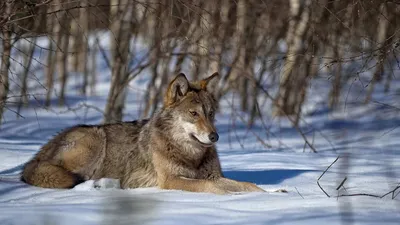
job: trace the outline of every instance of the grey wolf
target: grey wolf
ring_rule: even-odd
[[[201,81],[189,82],[185,75],[181,73],[174,78],[169,84],[165,94],[162,108],[149,119],[98,125],[79,125],[66,129],[48,141],[34,157],[24,165],[21,175],[21,180],[31,185],[47,188],[71,188],[84,181],[105,178],[119,179],[122,188],[157,187],[163,189],[170,189],[194,192],[206,192],[220,194],[225,194],[235,192],[260,192],[265,191],[252,183],[235,181],[224,177],[215,144],[220,139],[214,124],[214,115],[218,108],[218,103],[214,97],[212,88],[217,80],[218,72]]]

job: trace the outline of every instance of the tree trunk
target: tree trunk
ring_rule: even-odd
[[[161,73],[159,73],[160,61],[161,56],[162,38],[161,38],[164,33],[163,24],[160,20],[162,13],[161,5],[159,4],[155,10],[155,14],[150,18],[154,20],[152,31],[152,45],[153,47],[150,58],[153,64],[150,67],[151,75],[152,77],[150,82],[148,85],[144,101],[145,101],[145,107],[143,111],[142,118],[148,117],[151,113],[156,101],[158,89],[161,84]]]
[[[334,77],[333,80],[332,88],[329,97],[329,108],[334,109],[338,105],[339,101],[341,85],[342,73],[342,64],[340,59],[338,58],[341,57],[338,52],[338,50],[334,50],[336,52],[334,53],[335,59],[339,59],[333,67],[332,72]],[[338,45],[337,48],[339,48]]]
[[[58,73],[60,78],[61,86],[59,97],[59,105],[64,105],[65,103],[65,91],[68,77],[67,66],[68,51],[69,39],[69,33],[68,28],[66,32],[67,33],[59,34],[62,35],[61,44],[61,49],[58,53]],[[67,19],[63,20],[63,24],[69,27]]]
[[[211,58],[209,69],[207,75],[212,74],[216,72],[219,72],[223,78],[223,59],[222,54],[226,49],[226,45],[229,41],[228,33],[226,30],[230,24],[229,16],[230,4],[230,0],[221,0],[219,6],[220,10],[219,21],[219,25],[218,23],[214,25],[214,35],[215,41],[209,43],[209,49],[213,49],[213,54]],[[213,90],[213,93],[217,101],[222,97],[222,92],[219,87]],[[218,13],[218,10],[215,12]]]
[[[11,26],[9,25],[4,25],[1,30],[2,34],[2,47],[3,51],[1,59],[2,61],[0,69],[0,124],[1,124],[6,103],[9,90],[9,78],[10,60],[12,44],[11,43]],[[4,17],[8,19],[11,14],[11,13],[13,5],[12,1],[7,1],[5,4],[6,10],[5,8],[5,13]]]
[[[126,78],[128,75],[127,69],[128,63],[127,61],[129,53],[129,46],[132,33],[132,21],[133,3],[128,0],[111,0],[111,8],[110,6],[111,17],[115,19],[111,24],[111,28],[112,36],[110,45],[112,50],[112,74],[111,85],[106,105],[104,122],[108,123],[122,120],[123,112],[127,90],[126,89]]]
[[[70,70],[77,72],[82,72],[80,71],[79,70],[79,64],[81,63],[79,57],[82,47],[82,42],[83,42],[82,38],[82,33],[79,22],[77,19],[72,19],[70,25],[71,29],[70,42],[69,44],[70,48],[70,55],[69,53],[70,60],[67,60],[71,63]]]
[[[192,66],[191,71],[192,79],[195,80],[199,80],[202,69],[202,64],[203,58],[202,56],[206,47],[206,46],[202,45],[205,41],[203,36],[208,32],[204,30],[204,24],[201,23],[205,22],[204,13],[198,12],[195,12],[195,18],[192,23],[196,26],[194,26],[193,34],[191,42],[192,47],[191,48],[191,52],[194,53],[191,58],[192,58]],[[207,5],[204,1],[199,1],[197,0],[195,4],[197,4],[199,8],[203,12],[203,8]]]
[[[264,74],[267,70],[267,61],[268,57],[264,57],[261,63],[262,64],[261,67],[259,74],[259,76],[257,80],[251,81],[254,83],[251,97],[252,99],[251,104],[252,102],[252,106],[250,112],[250,116],[248,121],[248,125],[249,127],[253,125],[258,114],[262,113],[260,112],[258,112],[259,107],[258,106],[257,98],[259,93],[260,87],[259,89],[258,85],[262,86],[261,82],[264,76]],[[253,78],[256,79],[256,77]]]
[[[89,73],[87,64],[88,58],[88,41],[89,23],[88,4],[88,0],[81,0],[81,4],[82,8],[80,10],[79,17],[79,21],[81,29],[81,38],[80,38],[82,42],[80,51],[78,55],[79,61],[79,69],[78,67],[79,72],[83,73],[83,83],[81,89],[81,93],[85,96],[87,92],[87,88],[89,81]]]
[[[29,73],[36,44],[36,39],[35,37],[24,55],[24,70],[22,75],[21,88],[21,95],[17,108],[17,118],[21,117],[20,116],[20,112],[22,105],[23,105],[27,106],[28,102],[28,95],[27,91],[28,87],[27,80]]]
[[[286,42],[288,46],[286,57],[280,78],[279,92],[274,109],[274,115],[280,116],[285,115],[298,115],[298,96],[301,91],[301,88],[298,81],[306,78],[300,76],[292,72],[297,62],[297,54],[299,54],[302,49],[303,42],[303,38],[306,33],[311,12],[309,7],[311,4],[311,0],[306,0],[304,3],[304,8],[300,14],[300,0],[290,0],[291,15],[292,19],[289,24],[289,27]]]
[[[364,103],[369,103],[372,97],[372,94],[374,90],[375,84],[381,80],[384,72],[384,63],[386,59],[387,54],[386,51],[387,47],[386,47],[389,40],[388,29],[390,20],[390,16],[388,13],[387,3],[382,3],[380,7],[379,24],[378,22],[377,33],[377,47],[378,51],[377,62],[373,77],[369,86],[369,88]]]
[[[393,71],[393,69],[391,69],[390,72],[391,73],[386,76],[386,79],[384,87],[384,93],[388,93],[390,89],[390,85],[393,77],[395,77],[395,75]],[[391,67],[393,66],[391,65],[393,64],[389,63]]]
[[[54,58],[56,54],[55,51],[54,47],[54,43],[51,41],[53,40],[49,40],[48,52],[47,57],[47,64],[45,72],[46,76],[46,89],[47,87],[46,97],[45,106],[50,106],[52,93],[54,84],[54,72],[56,63],[55,62]]]
[[[51,91],[52,93],[54,79],[53,75],[56,65],[57,67],[57,74],[60,79],[61,85],[61,89],[59,95],[59,105],[63,105],[65,100],[65,86],[67,79],[67,63],[69,36],[69,26],[67,18],[67,13],[63,8],[61,0],[57,0],[54,4],[54,8],[49,7],[50,12],[51,10],[60,11],[54,14],[53,21],[51,21],[53,24],[53,31],[52,38],[54,41],[54,54],[55,60],[52,60],[53,58],[52,54],[49,53],[48,58],[48,64],[49,68],[47,71],[48,92],[47,94],[46,105],[50,105]],[[52,48],[50,45],[50,49]]]
[[[189,52],[192,53],[196,51],[196,46],[192,43],[196,38],[198,26],[198,17],[196,17],[190,21],[189,27],[186,29],[186,33],[184,35],[185,38],[180,47],[181,51],[176,60],[176,62],[174,68],[174,74],[177,74],[181,72],[183,63],[187,56],[188,56]],[[194,62],[196,60],[195,57],[197,56],[190,55],[190,59],[191,57],[193,59],[194,67],[196,66]],[[192,72],[196,69],[192,67]]]
[[[57,46],[58,34],[60,31],[60,24],[56,21],[55,17],[56,18],[54,14],[49,14],[51,15],[46,18],[46,24],[49,29],[48,42],[49,40],[47,55],[45,71],[46,82],[45,87],[46,85],[46,96],[45,103],[44,103],[46,107],[50,106],[51,102],[51,100],[54,84],[54,74],[56,63],[55,57],[56,57]],[[47,6],[47,13],[49,13],[58,9],[59,9],[57,2],[55,2],[55,6],[52,7],[51,5]]]
[[[246,16],[245,35],[243,43],[245,47],[244,69],[244,73],[241,76],[239,89],[240,87],[241,94],[241,107],[242,111],[247,112],[249,111],[250,105],[249,96],[252,90],[249,90],[249,86],[250,82],[254,82],[255,75],[253,70],[255,66],[254,64],[257,56],[257,47],[259,43],[257,41],[257,28],[258,26],[262,27],[262,23],[266,21],[260,21],[254,13],[247,13]],[[252,9],[254,6],[254,1],[248,1],[247,5],[247,9]]]
[[[213,29],[214,37],[211,39],[215,41],[209,41],[208,49],[212,50],[213,53],[210,59],[210,65],[208,70],[207,75],[217,72],[221,73],[222,63],[222,53],[224,49],[224,45],[227,41],[227,33],[225,30],[229,24],[229,20],[228,16],[230,3],[229,0],[222,0],[218,2],[219,6],[214,14],[220,14],[216,17],[219,17],[219,21],[214,21],[214,25]]]
[[[165,86],[167,86],[168,82],[168,77],[170,73],[170,66],[169,66],[172,60],[172,56],[170,55],[166,57],[162,57],[160,66],[161,66],[162,71],[161,72],[161,77],[159,83],[158,81],[157,89],[155,94],[151,112],[151,115],[155,115],[154,114],[157,110],[159,105],[162,100],[162,93]],[[167,44],[164,44],[169,47],[165,51],[171,52],[176,48],[177,44],[177,42],[173,39],[169,39]],[[165,27],[165,32],[168,32],[168,27]]]
[[[90,50],[91,62],[90,70],[89,75],[90,73],[90,94],[95,96],[96,92],[97,76],[97,72],[96,68],[97,64],[97,56],[99,48],[99,43],[97,42],[93,44]]]
[[[247,88],[243,87],[245,77],[243,75],[245,68],[246,53],[245,38],[246,24],[247,4],[247,0],[239,0],[237,4],[236,19],[237,17],[236,25],[236,29],[234,37],[234,41],[236,49],[235,59],[233,61],[225,79],[227,79],[227,83],[225,85],[223,92],[226,92],[227,89],[232,88],[237,90],[241,93],[245,92]]]
[[[343,5],[339,3],[335,4],[335,2],[327,2],[322,16],[321,17],[319,24],[331,23],[336,25],[332,29],[332,33],[328,35],[328,40],[331,46],[325,48],[325,54],[329,60],[325,60],[325,62],[328,66],[328,70],[333,78],[332,85],[329,95],[329,102],[328,107],[331,109],[335,109],[339,104],[340,92],[341,92],[343,76],[343,63],[342,63],[344,55],[345,54],[344,49],[347,43],[348,33],[343,33],[343,27],[349,27],[349,21],[351,18],[354,6],[350,3],[347,4],[346,12],[343,23],[337,23],[336,18],[329,17],[332,11],[334,11],[338,8],[343,8]]]
[[[198,28],[201,32],[199,38],[199,43],[197,47],[198,62],[196,74],[197,78],[201,78],[201,75],[208,76],[217,71],[209,72],[209,65],[210,57],[210,53],[214,54],[213,53],[214,48],[213,39],[213,32],[215,24],[211,21],[212,19],[211,15],[215,9],[215,2],[206,1],[203,5],[204,9],[202,9],[202,13],[200,15],[200,23]]]

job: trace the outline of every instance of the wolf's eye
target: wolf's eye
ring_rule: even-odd
[[[209,116],[212,117],[214,117],[214,112],[209,112]]]
[[[198,113],[195,111],[189,111],[192,116],[194,117],[198,116]]]

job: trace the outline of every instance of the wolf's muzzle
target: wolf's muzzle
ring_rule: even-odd
[[[208,137],[211,142],[217,142],[219,138],[219,135],[215,132],[213,132],[209,134]]]

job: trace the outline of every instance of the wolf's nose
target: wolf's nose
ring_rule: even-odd
[[[210,133],[208,137],[209,137],[209,140],[213,142],[217,142],[219,138],[219,135],[215,132],[211,132],[213,133]]]

